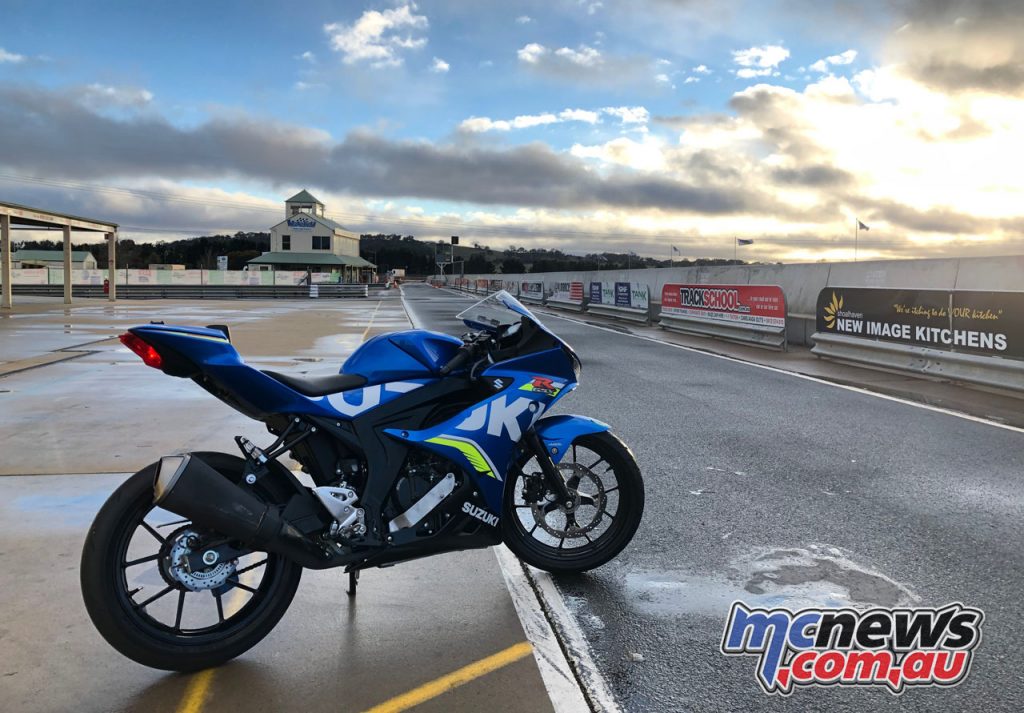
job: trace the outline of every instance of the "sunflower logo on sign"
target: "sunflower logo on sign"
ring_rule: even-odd
[[[838,312],[843,308],[843,297],[838,297],[833,291],[831,303],[825,306],[824,310],[825,314],[824,319],[827,328],[831,329],[835,327],[835,323]]]

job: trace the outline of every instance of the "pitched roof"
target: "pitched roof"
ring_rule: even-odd
[[[19,261],[30,260],[35,261],[63,261],[63,250],[20,250],[12,253],[12,261]],[[92,254],[88,251],[71,251],[71,257],[73,262],[81,262]]]
[[[285,201],[288,203],[294,202],[307,203],[315,203],[321,205],[325,205],[306,190],[304,189]]]
[[[295,215],[291,215],[277,224],[271,227],[271,230],[297,217],[305,217],[314,220],[323,225],[332,229],[350,233],[354,238],[356,234],[333,220],[323,216],[309,213],[302,212]]]
[[[267,252],[256,258],[249,260],[247,264],[275,264],[282,265],[335,266],[376,267],[371,263],[360,257],[345,255],[340,256],[332,253],[316,253],[280,251],[278,252]]]

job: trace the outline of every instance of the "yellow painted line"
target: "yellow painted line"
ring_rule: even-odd
[[[382,300],[379,300],[371,316],[368,324],[361,337],[361,341],[365,341],[368,333],[372,326],[377,313],[382,303]]]
[[[175,713],[200,713],[207,699],[216,669],[210,668],[199,672],[193,675],[187,686],[177,709]],[[239,611],[248,601],[245,596],[246,591],[236,587],[229,596],[225,606],[225,618],[229,618]],[[251,571],[241,575],[241,579],[246,585],[252,586],[253,573]]]
[[[449,691],[530,655],[533,647],[527,642],[522,642],[490,656],[475,662],[382,703],[366,711],[365,713],[398,713],[437,697]]]
[[[201,710],[209,691],[215,669],[206,669],[195,674],[190,681],[184,693],[177,709],[175,713],[197,713]]]

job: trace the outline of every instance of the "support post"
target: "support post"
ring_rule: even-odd
[[[2,300],[0,306],[5,309],[12,309],[12,267],[10,232],[10,216],[6,214],[0,214],[0,251],[2,255],[0,259],[0,281],[2,281]]]
[[[71,241],[71,229],[69,225],[63,225],[63,247],[64,255],[63,266],[64,288],[64,304],[72,304],[72,264]]]
[[[108,300],[112,302],[116,301],[117,270],[116,263],[116,254],[117,232],[106,233],[108,253]]]

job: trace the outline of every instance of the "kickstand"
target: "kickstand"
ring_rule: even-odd
[[[347,593],[350,597],[355,597],[357,593],[357,588],[359,576],[359,570],[353,570],[348,573],[349,577],[349,581]]]

